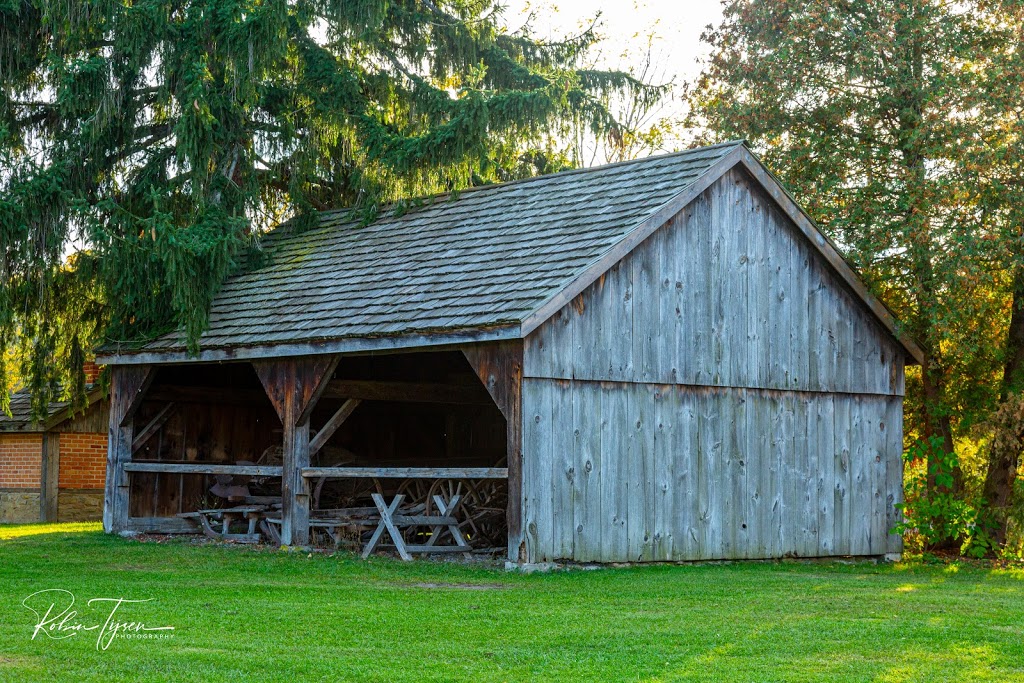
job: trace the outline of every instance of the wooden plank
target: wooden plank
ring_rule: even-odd
[[[265,406],[268,400],[265,392],[256,390],[220,387],[182,386],[162,384],[152,388],[147,394],[147,400],[185,404],[196,403],[200,404],[258,406]]]
[[[709,393],[701,396],[701,421],[699,434],[702,463],[706,466],[701,475],[699,495],[702,502],[702,559],[722,558],[724,554],[723,543],[723,530],[724,496],[723,483],[726,479],[726,470],[724,447],[724,430],[727,423],[726,406],[719,396]]]
[[[278,361],[259,361],[252,364],[282,423],[283,429],[282,510],[281,540],[283,545],[306,546],[309,541],[310,486],[302,471],[310,465],[309,436],[309,416],[318,399],[325,389],[338,363],[338,357],[320,357],[286,359]]]
[[[151,437],[155,435],[169,418],[175,406],[173,402],[163,407],[132,441],[132,452],[134,453],[140,449]]]
[[[675,522],[679,520],[686,524],[685,515],[676,512],[676,491],[682,491],[685,498],[690,479],[687,466],[689,459],[681,452],[675,459],[675,422],[680,419],[680,397],[674,386],[664,385],[648,389],[652,404],[646,427],[650,442],[650,454],[647,485],[650,492],[649,515],[652,520],[653,538],[650,560],[671,561],[674,557]]]
[[[746,423],[746,403],[742,391],[730,391],[724,403],[728,412],[723,418],[725,422],[724,469],[725,478],[722,482],[724,493],[724,502],[722,518],[723,532],[723,557],[731,559],[740,559],[748,557],[748,524],[745,518],[746,506],[746,457],[745,453],[746,439],[745,433]]]
[[[697,435],[699,419],[697,413],[697,396],[691,391],[673,387],[663,398],[659,423],[663,424],[667,438],[664,444],[663,466],[675,474],[671,493],[672,499],[669,520],[671,527],[671,560],[692,560],[700,558],[700,501],[698,495],[698,486],[701,464]]]
[[[868,453],[867,465],[870,473],[870,513],[871,517],[870,540],[870,554],[881,556],[887,553],[886,482],[886,438],[885,430],[888,417],[886,398],[864,397],[861,402],[870,413],[865,430]]]
[[[508,472],[508,506],[506,511],[508,532],[508,557],[511,562],[526,562],[526,548],[523,541],[523,411],[522,393],[524,348],[521,340],[497,344],[483,344],[462,348],[463,353],[506,420],[506,461]]]
[[[712,226],[709,259],[710,271],[708,285],[708,294],[710,298],[710,344],[708,360],[711,374],[707,383],[714,386],[728,385],[728,356],[733,340],[727,339],[726,318],[728,314],[726,297],[729,284],[728,262],[730,257],[726,250],[729,244],[726,240],[729,217],[723,185],[719,183],[712,190]]]
[[[253,476],[276,477],[282,476],[282,467],[278,466],[246,465],[165,461],[153,462],[144,462],[135,461],[124,464],[124,471],[131,473],[158,473],[207,475],[224,474],[239,476]]]
[[[561,427],[563,416],[555,414],[553,407],[553,388],[550,382],[545,382],[539,396],[539,402],[535,405],[527,404],[524,384],[524,417],[528,415],[525,410],[530,408],[534,416],[535,424],[538,433],[542,435],[542,442],[534,449],[524,450],[524,459],[530,458],[534,461],[531,468],[534,478],[533,484],[537,489],[533,508],[535,543],[540,561],[549,561],[554,559],[552,538],[554,523],[553,501],[552,454],[553,433]],[[536,416],[540,416],[540,422],[536,422]],[[524,489],[527,483],[524,475]]]
[[[599,386],[601,413],[600,433],[601,445],[599,464],[594,470],[600,483],[600,496],[596,496],[600,511],[601,533],[599,561],[635,561],[639,558],[631,554],[628,521],[631,502],[635,507],[642,516],[642,510],[633,495],[642,495],[631,486],[631,481],[637,482],[642,475],[642,462],[633,449],[635,445],[635,427],[631,419],[628,390],[618,390]],[[634,473],[632,465],[636,465],[638,472]],[[642,536],[637,542],[642,544]]]
[[[727,301],[726,338],[730,347],[729,352],[728,385],[751,386],[751,381],[748,372],[749,350],[750,343],[748,325],[753,313],[753,307],[748,295],[748,282],[750,267],[748,255],[748,245],[750,229],[750,197],[748,185],[742,177],[730,173],[723,180],[727,191],[725,212],[728,222],[723,226],[729,238],[726,247],[728,257],[725,261],[728,271],[726,277]]]
[[[519,324],[427,334],[420,333],[362,338],[358,337],[310,342],[294,342],[246,347],[204,348],[196,355],[183,351],[153,351],[105,353],[98,354],[96,363],[111,365],[215,363],[244,360],[256,361],[307,356],[343,354],[368,354],[399,353],[424,349],[435,351],[455,349],[468,344],[521,339],[523,335]]]
[[[311,456],[318,452],[322,448],[338,429],[351,415],[362,401],[359,399],[348,399],[341,406],[324,425],[310,442],[309,449]]]
[[[632,367],[623,367],[623,379],[648,383],[665,381],[667,359],[672,358],[665,346],[675,347],[670,332],[671,318],[662,323],[662,289],[660,284],[662,255],[668,248],[666,237],[667,231],[676,226],[671,221],[654,232],[642,246],[627,259],[628,268],[623,269],[624,273],[628,273],[632,284],[632,292],[626,303],[631,314],[627,320],[631,325],[631,349]]]
[[[795,415],[795,439],[794,446],[799,464],[797,470],[797,484],[800,494],[799,506],[801,537],[799,551],[800,557],[817,557],[819,548],[817,521],[818,499],[817,495],[818,481],[817,461],[814,455],[816,440],[814,435],[816,426],[816,412],[813,408],[813,400],[806,396],[794,397]]]
[[[851,405],[850,396],[838,396],[834,397],[834,468],[833,502],[834,518],[834,531],[833,536],[836,555],[850,555],[852,551],[851,540],[850,463],[852,449],[851,442]]]
[[[576,472],[573,466],[574,432],[575,424],[570,421],[573,414],[574,386],[572,382],[554,379],[551,383],[552,399],[551,409],[553,432],[550,445],[552,478],[552,560],[574,559],[574,547],[575,525],[573,513],[574,503],[574,483]]]
[[[813,435],[814,457],[817,467],[817,511],[818,555],[824,557],[832,556],[834,552],[834,535],[835,531],[834,514],[834,498],[835,466],[834,447],[835,443],[834,430],[834,398],[830,395],[824,394],[812,403],[812,412],[814,419]]]
[[[174,534],[197,534],[197,527],[185,519],[174,517],[129,517],[127,523],[127,530],[139,533]]]
[[[47,431],[42,434],[40,493],[40,522],[53,523],[58,522],[59,476],[60,450],[59,446],[60,434]]]
[[[551,501],[552,491],[550,453],[552,422],[551,393],[550,382],[526,379],[523,383],[524,424],[523,429],[524,456],[523,467],[523,517],[528,556],[531,562],[549,561],[551,554],[551,544],[550,539],[553,522],[551,512]]]
[[[306,478],[408,478],[443,479],[507,479],[509,475],[509,468],[476,468],[454,467],[424,468],[416,467],[304,467],[301,475]]]
[[[575,478],[578,483],[574,495],[574,506],[573,515],[575,523],[574,557],[581,562],[600,560],[601,546],[601,524],[600,499],[601,426],[602,417],[600,395],[593,384],[575,384],[573,412],[573,421],[576,426],[576,441],[574,449]]]
[[[647,522],[647,509],[650,504],[646,497],[648,479],[653,475],[647,471],[651,460],[648,451],[652,445],[665,440],[655,431],[661,428],[655,423],[665,397],[650,387],[633,385],[619,389],[634,394],[628,398],[629,416],[625,425],[627,460],[629,464],[623,484],[626,492],[626,554],[631,562],[641,562],[649,552],[650,546]],[[650,421],[642,420],[644,395],[647,390],[653,392],[654,419]]]
[[[436,545],[405,545],[405,550],[410,553],[466,553],[472,550],[471,546],[464,545],[440,546]]]
[[[655,377],[657,382],[665,384],[680,383],[688,375],[692,345],[689,327],[690,322],[684,315],[687,308],[687,299],[692,267],[687,267],[692,237],[689,220],[692,213],[688,207],[668,223],[662,232],[663,238],[656,265],[660,279],[658,283],[658,306],[660,310],[660,327],[655,336],[660,348],[660,360]]]
[[[110,378],[111,386],[106,477],[104,499],[103,526],[106,533],[119,533],[127,530],[127,522],[129,515],[129,481],[123,466],[131,460],[131,447],[133,440],[133,419],[155,374],[150,365],[130,365],[111,368]]]
[[[851,514],[851,555],[871,555],[870,535],[872,499],[871,499],[870,451],[868,446],[870,422],[866,407],[859,397],[851,397],[851,462],[850,466],[851,484],[849,501]]]
[[[471,384],[464,385],[452,384],[396,381],[373,381],[337,379],[329,382],[323,394],[324,398],[447,404],[454,405],[492,405],[492,400],[482,386]]]
[[[573,376],[572,360],[573,330],[573,319],[576,313],[568,306],[557,312],[545,323],[524,339],[524,376],[530,377],[567,379]]]
[[[901,534],[891,533],[896,524],[902,520],[902,515],[896,506],[903,502],[903,413],[902,398],[893,398],[887,399],[887,407],[885,423],[885,449],[883,455],[886,467],[885,499],[886,521],[886,553],[892,555],[901,555],[903,551],[903,540]]]
[[[771,416],[769,403],[761,392],[748,392],[747,421],[747,509],[746,517],[750,532],[750,556],[756,558],[772,558],[770,538],[772,533],[768,494],[769,490],[772,451],[770,445]]]
[[[693,340],[692,353],[693,372],[682,381],[696,384],[711,384],[713,372],[711,358],[712,340],[714,333],[712,326],[712,300],[711,291],[714,281],[714,273],[711,260],[713,225],[713,206],[709,196],[705,195],[695,199],[692,207],[693,213],[692,225],[693,239],[691,243],[692,262],[691,266],[695,271],[689,296],[689,307],[692,317],[691,327]]]
[[[784,497],[783,476],[786,460],[786,448],[784,428],[785,422],[785,405],[780,394],[770,394],[769,398],[770,442],[770,452],[768,478],[768,493],[769,531],[768,540],[770,556],[775,558],[782,557],[786,550],[784,543]]]
[[[421,526],[444,525],[457,525],[460,521],[453,516],[437,515],[401,515],[397,514],[392,516],[392,520],[396,526]]]

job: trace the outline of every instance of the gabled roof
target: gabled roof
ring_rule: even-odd
[[[386,213],[369,225],[361,226],[344,211],[321,213],[319,227],[295,235],[287,223],[268,235],[263,246],[270,256],[264,266],[229,279],[215,299],[197,361],[378,350],[525,337],[735,165],[744,164],[890,331],[902,341],[910,357],[920,360],[920,349],[898,332],[894,318],[866,289],[856,274],[742,142],[731,142],[667,155],[471,189],[451,198],[440,198],[402,214]],[[110,364],[189,361],[181,333],[170,333],[137,349],[109,349],[99,360]]]
[[[69,410],[70,403],[66,401],[59,401],[51,402],[47,407],[47,418],[42,421],[33,420],[31,414],[31,395],[29,390],[24,389],[11,394],[10,401],[11,416],[0,411],[0,432],[42,432],[53,428],[73,417]],[[103,392],[98,385],[86,385],[86,392],[87,404],[91,405],[103,397]]]

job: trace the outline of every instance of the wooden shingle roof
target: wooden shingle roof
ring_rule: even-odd
[[[10,399],[10,416],[0,410],[0,432],[40,432],[48,430],[73,417],[69,410],[70,402],[64,401],[54,401],[47,405],[47,418],[42,421],[33,420],[31,413],[31,395],[29,390],[23,389],[11,394]],[[86,385],[87,399],[90,405],[102,397],[102,392],[98,385]]]
[[[453,198],[440,198],[401,214],[387,213],[363,227],[345,211],[321,213],[319,227],[294,235],[286,223],[263,240],[269,258],[263,266],[228,279],[213,302],[208,330],[202,335],[200,361],[409,347],[524,337],[741,159],[753,158],[741,142],[731,142],[667,155],[471,189]],[[165,335],[138,349],[107,349],[99,361],[113,364],[189,360],[181,332]]]

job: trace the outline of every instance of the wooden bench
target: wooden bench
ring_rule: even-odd
[[[378,510],[380,517],[377,527],[362,553],[364,560],[374,550],[379,543],[385,531],[389,534],[395,547],[402,559],[408,561],[412,559],[411,553],[424,553],[463,552],[468,557],[471,549],[459,530],[458,521],[454,515],[461,496],[455,495],[447,502],[439,495],[434,495],[433,499],[438,509],[439,515],[410,514],[406,511],[400,512],[400,506],[406,495],[398,493],[388,505],[381,494],[374,492],[371,496]],[[432,528],[429,540],[423,545],[406,545],[399,529],[426,525]],[[455,544],[442,546],[435,543],[447,529]]]
[[[378,523],[378,515],[376,507],[362,507],[360,508],[345,508],[313,510],[309,521],[310,528],[322,528],[333,541],[335,548],[339,546],[341,539],[339,528],[373,528]],[[280,544],[280,530],[283,520],[278,516],[266,516],[261,522],[260,527],[273,543]]]
[[[268,506],[263,505],[243,505],[230,508],[201,510],[187,513],[179,513],[177,517],[187,519],[199,525],[200,530],[207,536],[216,540],[246,543],[258,543],[261,537],[257,530],[257,525]],[[234,521],[244,519],[248,521],[248,533],[230,533],[230,524]],[[220,523],[221,531],[215,531],[211,522]]]

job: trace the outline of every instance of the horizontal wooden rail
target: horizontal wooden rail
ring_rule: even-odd
[[[484,386],[478,382],[474,384],[454,384],[388,381],[332,380],[326,385],[322,398],[432,403],[476,405],[489,405],[493,403]]]
[[[175,518],[129,517],[127,530],[140,533],[181,534],[193,534],[198,533],[198,528],[185,519]]]
[[[283,468],[279,466],[243,465],[158,462],[128,462],[123,465],[125,472],[148,473],[203,474],[224,474],[244,476],[259,476],[282,477]]]
[[[418,478],[441,479],[508,479],[508,468],[454,468],[450,467],[434,468],[406,467],[310,467],[302,469],[302,475],[307,478]]]

